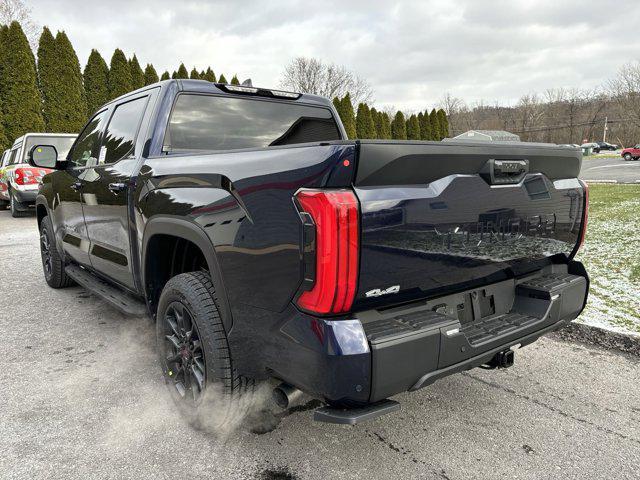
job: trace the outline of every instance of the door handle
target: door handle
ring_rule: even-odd
[[[70,188],[74,190],[75,191],[79,191],[82,187],[82,183],[78,181],[76,181],[70,185]]]
[[[123,183],[111,183],[107,186],[109,190],[114,193],[118,193],[127,189],[127,184]]]

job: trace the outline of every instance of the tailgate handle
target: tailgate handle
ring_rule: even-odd
[[[529,161],[525,159],[489,159],[483,167],[480,173],[481,177],[491,185],[517,184],[526,176],[529,171]]]

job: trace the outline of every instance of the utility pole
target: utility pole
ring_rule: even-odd
[[[606,142],[606,136],[608,128],[607,125],[607,117],[605,117],[604,127],[603,134],[603,142]]]

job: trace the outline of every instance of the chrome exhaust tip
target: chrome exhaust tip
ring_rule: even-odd
[[[273,400],[280,408],[285,409],[289,408],[290,406],[302,397],[302,392],[298,389],[286,383],[282,383],[273,389]]]

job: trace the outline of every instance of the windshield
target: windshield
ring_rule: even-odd
[[[26,160],[28,154],[33,146],[40,145],[50,145],[55,147],[58,153],[58,159],[60,160],[65,159],[76,138],[75,136],[56,137],[54,136],[29,136],[26,140],[24,152],[23,156],[23,160]]]

